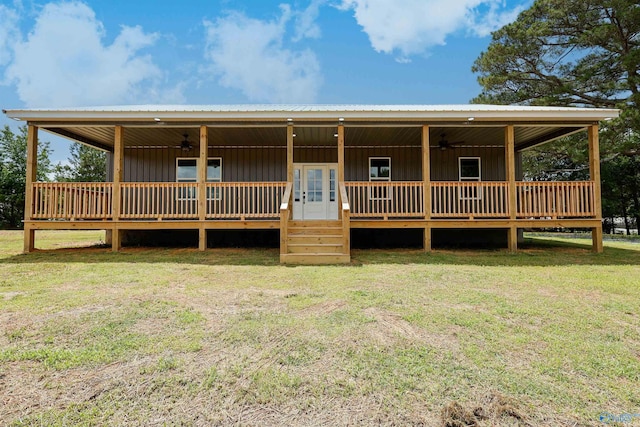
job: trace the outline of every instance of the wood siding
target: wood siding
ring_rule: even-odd
[[[286,181],[286,132],[280,129],[223,130],[210,128],[208,156],[223,158],[223,182],[243,181],[248,182]],[[345,138],[345,181],[369,181],[369,157],[391,157],[393,181],[422,181],[420,128],[399,129],[383,128],[347,128]],[[124,151],[124,182],[175,182],[176,158],[198,158],[199,151],[195,136],[191,138],[194,147],[187,153],[176,147],[146,148],[131,146],[136,141],[129,141]],[[482,181],[504,181],[506,177],[503,141],[495,141],[495,147],[453,147],[443,151],[433,146],[439,137],[436,130],[430,147],[431,181],[458,181],[458,157],[481,157]],[[332,128],[299,128],[294,143],[293,162],[298,163],[338,163],[337,142]],[[520,153],[516,153],[516,178],[521,179],[522,173]],[[110,153],[108,157],[108,181],[112,181],[113,157]]]
[[[349,146],[348,143],[345,149],[345,181],[369,181],[369,157],[391,157],[391,179],[394,181],[420,181],[422,173],[421,160],[421,150],[420,146],[414,147],[370,148],[366,148]]]
[[[261,182],[286,181],[286,148],[283,144],[282,148],[209,148],[207,157],[221,157],[223,164],[223,181]],[[124,182],[176,182],[176,158],[198,158],[197,146],[188,152],[172,148],[151,149],[141,148],[126,148],[124,158]],[[108,161],[109,168],[108,179],[112,179],[113,160],[110,154]]]
[[[286,181],[286,148],[283,144],[282,148],[209,148],[208,157],[223,157],[223,181]],[[418,181],[422,179],[421,166],[421,147],[365,148],[346,146],[345,151],[345,181],[369,181],[368,168],[369,157],[392,157],[392,181]],[[176,158],[188,157],[197,158],[197,147],[186,153],[178,149],[168,148],[158,149],[126,148],[124,159],[124,182],[175,182]],[[443,151],[432,147],[431,152],[431,180],[436,181],[458,181],[458,157],[481,157],[482,181],[501,181],[505,179],[504,148],[456,148]],[[294,147],[294,163],[337,163],[337,148]],[[518,152],[516,166],[516,175],[519,180],[522,176],[521,156]],[[113,159],[110,153],[108,159],[108,180],[112,180]]]
[[[480,157],[481,161],[481,177],[482,181],[505,181],[505,156],[503,147],[495,148],[469,148],[463,147],[444,150],[445,151],[433,147],[430,152],[431,156],[431,181],[459,181],[458,160],[459,157]]]

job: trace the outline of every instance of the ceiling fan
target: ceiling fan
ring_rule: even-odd
[[[463,141],[449,142],[447,138],[446,137],[446,133],[442,132],[440,136],[441,138],[436,147],[436,148],[440,148],[443,151],[449,148],[455,148],[454,146],[459,144],[463,144],[465,142]]]
[[[179,145],[178,145],[173,148],[180,149],[184,152],[188,152],[188,151],[192,150],[193,146],[189,141],[188,137],[190,136],[186,133],[182,135],[184,138]]]

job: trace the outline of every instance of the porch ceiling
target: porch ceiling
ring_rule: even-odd
[[[387,145],[392,146],[421,146],[421,124],[408,123],[391,126],[370,124],[365,125],[346,123],[345,128],[345,146]],[[209,145],[242,146],[286,145],[286,126],[262,125],[257,124],[240,126],[213,126],[208,129]],[[430,125],[430,145],[434,148],[443,137],[455,146],[495,146],[504,144],[504,125],[457,125]],[[178,147],[186,134],[190,142],[196,147],[199,142],[199,125],[145,126],[125,126],[124,137],[125,146],[170,147]],[[115,132],[114,125],[62,124],[58,125],[41,125],[42,129],[66,138],[112,152]],[[550,141],[586,128],[584,124],[555,125],[551,124],[522,124],[515,126],[515,135],[516,149],[521,150]],[[336,145],[337,126],[333,123],[319,124],[294,126],[295,146],[320,145]]]

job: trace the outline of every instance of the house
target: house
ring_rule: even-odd
[[[349,263],[351,230],[411,229],[423,236],[424,250],[431,250],[433,237],[446,238],[458,229],[471,236],[476,229],[503,239],[510,251],[517,251],[519,229],[569,227],[592,229],[593,251],[602,252],[602,236],[598,130],[600,121],[618,117],[618,110],[604,109],[479,105],[253,105],[165,106],[154,105],[94,108],[5,110],[8,117],[28,123],[28,156],[24,251],[33,251],[36,229],[107,229],[114,252],[120,250],[124,237],[137,230],[197,230],[200,250],[206,250],[208,230],[279,230],[282,263]],[[36,150],[41,129],[109,152],[109,180],[103,183],[70,183],[36,182]],[[521,151],[578,132],[584,133],[590,156],[590,180],[576,182],[522,182]]]

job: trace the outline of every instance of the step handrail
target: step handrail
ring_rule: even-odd
[[[343,252],[346,254],[350,254],[350,206],[345,184],[343,181],[339,185],[339,190],[342,208],[343,245]]]
[[[288,210],[290,202],[292,190],[292,182],[291,184],[290,182],[286,184],[285,190],[283,194],[282,201],[280,207],[281,212],[284,210]]]
[[[281,255],[287,254],[288,250],[288,223],[290,215],[290,211],[289,207],[292,193],[292,183],[288,182],[285,189],[280,207],[280,241]]]

